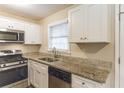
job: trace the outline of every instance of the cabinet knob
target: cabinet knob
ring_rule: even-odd
[[[88,37],[84,37],[84,40],[88,39],[86,38]]]
[[[82,85],[85,85],[85,82],[82,82]]]
[[[82,38],[81,36],[80,40],[84,39]]]

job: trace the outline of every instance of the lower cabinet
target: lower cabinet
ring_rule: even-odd
[[[82,77],[72,74],[72,88],[102,88],[106,87],[106,84],[102,84],[88,79],[86,79]]]
[[[48,66],[43,64],[42,64],[29,60],[29,83],[33,85],[34,87],[39,88],[48,88]]]

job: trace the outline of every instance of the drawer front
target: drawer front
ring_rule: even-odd
[[[48,73],[48,66],[41,63],[40,63],[33,61],[30,60],[30,64],[34,66],[39,69],[44,70],[42,71],[47,71]]]
[[[99,83],[86,79],[82,77],[76,75],[72,75],[72,87],[75,88],[98,88],[103,87],[103,85]]]

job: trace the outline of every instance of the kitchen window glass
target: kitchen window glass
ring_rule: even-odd
[[[57,50],[68,51],[69,49],[69,43],[68,39],[69,35],[68,37],[69,33],[69,32],[67,20],[66,21],[62,21],[54,24],[51,24],[48,29],[49,29],[49,33],[48,31],[49,35],[48,34],[49,39],[49,44],[48,42],[49,47],[48,45],[49,49],[51,49],[56,48]]]

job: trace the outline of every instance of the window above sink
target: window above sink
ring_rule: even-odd
[[[55,47],[58,51],[65,52],[69,52],[70,51],[68,38],[69,36],[68,21],[67,20],[64,20],[54,23],[48,25],[48,50],[51,50]]]

